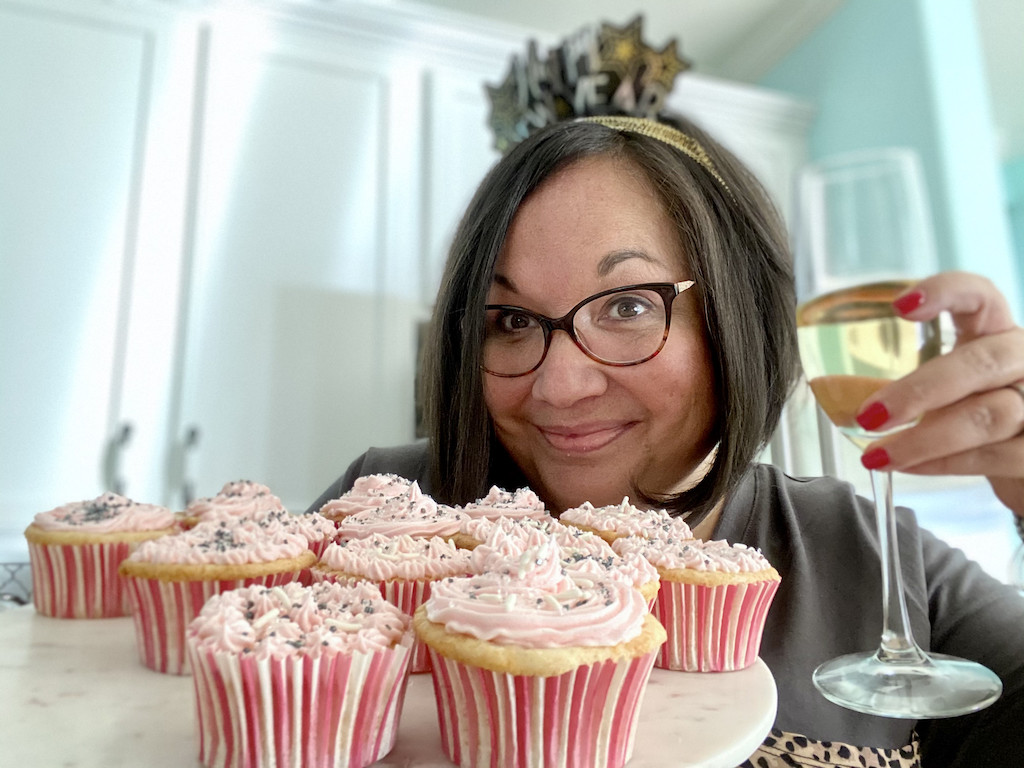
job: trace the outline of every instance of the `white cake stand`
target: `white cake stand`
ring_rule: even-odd
[[[132,619],[60,620],[40,616],[30,607],[0,610],[0,762],[6,765],[64,765],[79,768],[126,768],[144,765],[153,768],[179,768],[199,765],[192,678],[159,674],[139,663]],[[654,670],[643,703],[631,768],[675,766],[697,768],[732,768],[747,758],[765,738],[775,718],[776,687],[768,668],[759,660],[751,668],[738,672],[705,675]],[[396,747],[377,767],[418,768],[452,766],[442,752],[430,675],[419,674],[410,679]]]

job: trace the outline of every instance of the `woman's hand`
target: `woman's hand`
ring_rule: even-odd
[[[990,280],[975,274],[948,271],[923,280],[893,302],[902,316],[915,321],[933,320],[943,311],[949,311],[957,333],[955,347],[947,354],[929,361],[912,373],[883,387],[863,404],[856,420],[871,431],[920,420],[918,424],[869,444],[861,459],[866,467],[897,470],[922,475],[986,475],[998,498],[1019,517],[1024,517],[1024,330],[1015,324],[1007,300]]]

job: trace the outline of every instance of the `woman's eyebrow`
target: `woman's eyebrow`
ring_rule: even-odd
[[[656,260],[644,251],[635,249],[620,249],[609,253],[600,259],[597,266],[597,274],[602,277],[606,276],[619,264],[630,259],[637,258],[650,263],[656,262]]]
[[[496,272],[493,277],[492,282],[514,293],[518,294],[518,290],[512,280],[506,276]]]

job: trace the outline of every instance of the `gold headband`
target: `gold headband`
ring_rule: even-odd
[[[723,188],[732,197],[731,190],[718,172],[703,146],[694,138],[666,124],[645,118],[609,115],[611,116],[592,116],[579,118],[580,121],[597,123],[612,129],[650,137],[676,149],[700,164]]]

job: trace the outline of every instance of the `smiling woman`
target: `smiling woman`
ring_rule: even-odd
[[[1024,640],[1015,629],[1024,618],[1024,601],[901,512],[899,538],[910,599],[909,622],[931,651],[976,659],[1001,674],[1004,697],[972,720],[913,721],[867,716],[826,703],[812,686],[812,671],[822,660],[877,644],[880,567],[870,502],[834,479],[795,479],[755,460],[773,432],[797,374],[794,288],[784,231],[758,182],[715,141],[687,121],[662,116],[659,123],[637,118],[613,126],[585,120],[564,121],[537,132],[513,148],[483,180],[454,237],[425,349],[424,387],[427,441],[397,448],[369,449],[310,509],[342,494],[359,476],[387,471],[418,481],[424,491],[446,505],[472,502],[491,488],[532,488],[553,515],[584,504],[619,505],[627,497],[640,509],[664,508],[693,527],[694,535],[758,549],[782,577],[764,628],[760,653],[779,685],[776,730],[746,765],[813,764],[911,766],[968,766],[1016,759],[1015,735],[999,725],[1024,716]],[[1002,301],[994,287],[979,279],[946,273],[917,284],[927,300],[915,313],[986,305],[1003,324]],[[1007,371],[988,376],[981,389],[999,391],[1024,356],[1018,328],[1002,334],[984,331],[966,343],[979,352],[995,343],[1013,346]],[[934,435],[927,442],[955,454],[965,435]],[[896,404],[900,386],[920,393],[922,387],[896,381],[873,397]],[[946,359],[962,385],[970,351]],[[983,448],[1009,458],[1024,444],[997,446],[991,437]],[[631,346],[611,339],[635,324],[639,329]],[[926,418],[907,434],[931,428]]]

